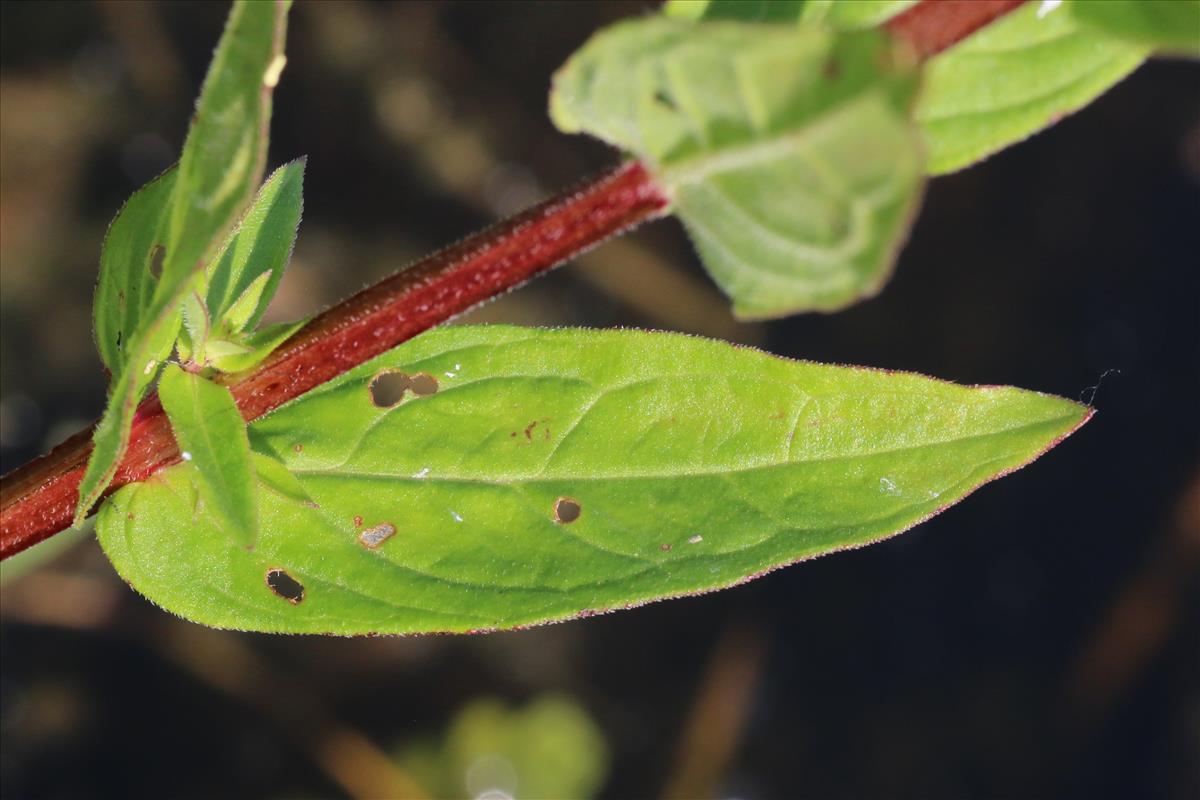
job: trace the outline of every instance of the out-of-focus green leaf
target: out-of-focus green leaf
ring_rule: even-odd
[[[840,29],[859,29],[878,25],[915,4],[918,0],[719,0],[718,0],[669,0],[663,8],[665,15],[692,20],[735,20],[745,22],[822,22]]]
[[[793,22],[799,19],[806,4],[804,0],[668,0],[662,10],[667,16],[692,20],[733,20],[745,22]]]
[[[93,305],[93,330],[98,351],[105,366],[114,374],[124,365],[127,344],[134,336],[151,301],[158,278],[154,273],[156,257],[161,258],[165,241],[165,225],[178,171],[173,167],[135,192],[120,210],[110,226],[102,246],[99,275]],[[159,349],[158,359],[165,358],[169,353],[171,341]]]
[[[919,0],[809,0],[801,16],[801,22],[822,22],[839,29],[850,30],[878,26],[916,4]]]
[[[1160,51],[1194,56],[1200,54],[1200,0],[1067,0],[1069,10],[1077,20],[1114,37],[1153,47]]]
[[[547,693],[520,709],[510,709],[497,699],[477,699],[457,713],[440,743],[423,742],[406,747],[399,757],[401,766],[418,780],[431,797],[466,797],[589,798],[598,791],[607,771],[608,749],[601,730],[581,706],[567,697]]]
[[[192,510],[194,515],[215,515],[234,543],[243,547],[251,546],[256,538],[258,521],[258,480],[251,462],[251,452],[245,424],[229,390],[225,387],[183,370],[178,365],[170,364],[164,370],[159,386],[159,398],[169,418],[184,461],[194,467],[190,474],[194,478],[201,504]]]
[[[148,304],[125,343],[122,367],[114,371],[107,406],[94,434],[93,451],[80,486],[74,522],[77,527],[108,486],[127,447],[134,410],[180,331],[180,307],[193,282],[242,212],[261,177],[267,147],[271,94],[284,64],[283,49],[289,0],[254,2],[239,0],[234,5],[208,71],[174,180],[166,223],[162,272]]]
[[[1149,48],[1107,37],[1080,25],[1065,8],[1031,1],[930,60],[916,112],[929,149],[929,172],[935,175],[956,171],[1027,137],[1084,106],[1135,69],[1149,53]]]
[[[654,17],[616,24],[592,39],[555,75],[550,112],[560,130],[587,132],[639,155],[674,196],[674,210],[691,234],[709,271],[732,299],[738,316],[756,318],[816,309],[833,310],[877,291],[885,280],[920,196],[922,168],[917,138],[908,118],[916,75],[886,37],[875,32],[837,34],[821,28],[685,20]]]
[[[1033,460],[1087,419],[1089,409],[1062,399],[1012,388],[959,386],[917,375],[795,362],[709,340],[636,331],[538,330],[501,327],[452,327],[433,330],[306,394],[250,425],[252,447],[290,469],[298,485],[284,486],[277,473],[260,488],[260,536],[252,553],[237,547],[192,501],[196,464],[182,464],[118,491],[99,513],[99,539],[120,574],[154,602],[182,616],[213,626],[281,632],[408,633],[509,628],[605,612],[656,600],[731,586],[783,565],[886,538],[935,514],[980,486]],[[373,391],[380,375],[399,370],[414,389],[393,404]]]
[[[302,212],[302,196],[305,159],[298,159],[276,170],[261,187],[256,198],[222,251],[209,265],[207,301],[214,320],[225,333],[238,333],[257,324],[273,296],[291,255]]]

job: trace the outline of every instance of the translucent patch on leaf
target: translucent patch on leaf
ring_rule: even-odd
[[[415,395],[420,396],[426,396],[431,395],[437,392],[439,387],[437,380],[434,376],[426,373],[419,373],[411,377],[410,384],[411,388]]]
[[[396,533],[396,527],[390,523],[382,523],[362,531],[359,535],[359,542],[369,549],[376,549],[388,539]]]
[[[165,248],[161,245],[156,245],[151,249],[148,265],[148,270],[151,276],[156,280],[161,277],[163,265],[165,258]]]
[[[411,380],[408,375],[402,372],[393,370],[387,370],[376,375],[369,384],[369,390],[373,404],[381,408],[389,408],[394,406],[402,400],[405,393],[411,386]]]
[[[410,391],[417,397],[432,395],[438,391],[439,385],[435,377],[427,373],[421,373],[411,376],[397,370],[386,370],[377,374],[372,380],[369,386],[372,402],[379,408],[390,408],[402,401],[406,392]]]
[[[305,592],[305,587],[282,568],[270,568],[265,575],[265,581],[268,587],[278,596],[286,600],[293,605],[297,605],[304,600]]]
[[[561,497],[555,502],[554,509],[554,517],[556,522],[563,524],[568,524],[574,522],[581,516],[582,510],[580,503],[572,498],[566,497]]]

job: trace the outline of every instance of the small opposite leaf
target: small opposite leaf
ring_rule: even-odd
[[[159,383],[159,398],[170,420],[174,434],[184,460],[195,468],[192,472],[203,505],[199,514],[215,513],[235,543],[245,548],[252,545],[257,535],[258,520],[257,479],[252,463],[245,423],[228,389],[182,369],[178,365],[168,364]]]
[[[265,289],[273,276],[273,272],[266,272],[257,276],[234,302],[230,305],[221,318],[222,327],[224,331],[233,332],[240,332],[248,326],[250,320],[258,309],[263,299]]]
[[[561,130],[588,132],[640,155],[674,196],[674,209],[691,234],[709,271],[732,299],[739,317],[770,317],[799,311],[836,309],[877,291],[885,280],[919,199],[923,172],[916,134],[908,120],[916,74],[887,37],[876,32],[835,33],[823,28],[650,18],[617,24],[592,39],[556,74],[550,112]]]
[[[102,246],[99,275],[93,305],[94,336],[101,359],[111,373],[119,372],[124,363],[129,344],[134,337],[150,304],[158,280],[152,270],[152,263],[165,240],[165,227],[177,173],[173,167],[142,187],[129,198],[111,223]],[[169,342],[166,353],[159,353],[159,359],[169,355]]]
[[[1193,56],[1200,55],[1200,0],[1067,0],[1070,11],[1077,20],[1117,38],[1153,47],[1162,52]]]
[[[258,323],[272,298],[290,258],[302,212],[304,159],[298,159],[278,169],[264,182],[255,199],[222,251],[209,265],[208,303],[214,318],[226,331],[236,333],[251,328]]]
[[[188,483],[197,479],[195,459],[120,490],[99,513],[98,539],[122,576],[156,603],[189,619],[215,626],[278,632],[413,633],[509,628],[588,615],[737,584],[785,564],[885,539],[935,514],[980,486],[1033,460],[1085,421],[1090,409],[1060,398],[1004,387],[963,387],[917,375],[795,362],[701,338],[631,331],[535,330],[501,327],[446,327],[429,332],[323,385],[250,425],[252,446],[288,467],[294,481],[268,460],[259,494],[261,530],[254,552],[240,549],[192,507]],[[426,387],[378,405],[370,388],[381,374],[399,374]]]
[[[916,113],[929,149],[929,173],[942,174],[959,170],[1039,131],[1084,106],[1135,69],[1149,53],[1149,48],[1112,39],[1080,25],[1065,8],[1041,2],[1029,2],[930,60]]]
[[[126,352],[121,369],[114,370],[107,406],[94,435],[94,447],[80,485],[74,523],[78,527],[108,486],[126,449],[135,409],[162,360],[176,341],[180,328],[180,306],[192,282],[240,215],[260,179],[266,152],[272,92],[281,66],[289,0],[254,2],[239,0],[234,5],[208,72],[175,176],[166,222],[162,273],[135,330],[122,345]]]
[[[236,341],[223,340],[210,342],[208,353],[208,365],[222,372],[240,372],[251,368],[263,360],[305,324],[306,319],[287,323],[282,323],[260,329],[249,335],[241,334]]]
[[[200,364],[204,364],[206,348],[211,331],[211,320],[207,306],[198,291],[191,291],[185,296],[182,308],[183,332],[177,345],[180,357],[184,361],[194,361]]]

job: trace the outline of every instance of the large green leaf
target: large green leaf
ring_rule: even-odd
[[[209,69],[176,173],[166,228],[162,270],[150,302],[124,346],[126,360],[114,374],[105,411],[93,437],[94,448],[79,489],[74,525],[78,526],[108,486],[125,451],[136,406],[159,368],[165,342],[173,343],[180,329],[180,307],[195,278],[201,277],[208,260],[242,212],[261,178],[267,147],[271,94],[283,65],[283,47],[289,1],[252,2],[236,1]]]
[[[1110,38],[1080,25],[1065,8],[1031,1],[930,60],[916,113],[929,147],[929,173],[938,174],[956,171],[1027,137],[1084,106],[1136,68],[1148,54],[1148,48]]]
[[[1081,22],[1095,27],[1112,36],[1151,46],[1165,52],[1192,55],[1200,54],[1200,0],[1068,0],[1068,6],[1072,14]]]
[[[231,540],[244,547],[252,545],[257,535],[258,516],[257,485],[245,423],[229,390],[198,375],[184,371],[177,364],[169,364],[164,370],[159,386],[159,398],[168,417],[182,457],[193,465],[197,492],[203,504],[201,513],[213,513],[228,532]]]
[[[502,327],[453,327],[434,330],[349,372],[250,425],[260,471],[260,534],[253,553],[237,547],[196,504],[194,464],[182,464],[117,492],[99,513],[99,539],[120,574],[151,600],[182,616],[214,626],[271,631],[339,633],[461,631],[513,627],[577,617],[737,584],[782,565],[883,539],[921,522],[988,481],[1031,461],[1082,423],[1090,410],[1063,399],[1011,388],[959,386],[917,375],[795,362],[709,340],[636,331],[536,330]]]
[[[120,210],[110,226],[103,243],[93,308],[94,336],[103,363],[114,374],[124,365],[127,344],[136,334],[149,305],[158,281],[155,260],[161,258],[165,241],[165,226],[177,172],[173,167],[135,192]],[[163,358],[169,354],[171,342],[166,341],[157,358]]]
[[[919,199],[922,169],[918,143],[907,116],[916,81],[910,64],[896,54],[888,37],[875,32],[837,34],[824,28],[689,21],[661,16],[619,23],[591,39],[555,76],[550,112],[561,130],[587,132],[639,155],[674,196],[674,210],[690,232],[709,271],[732,299],[738,316],[757,318],[815,309],[832,310],[874,293],[883,284]]]

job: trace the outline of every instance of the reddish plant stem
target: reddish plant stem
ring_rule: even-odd
[[[584,186],[470,237],[357,294],[315,318],[254,370],[225,378],[245,419],[253,420],[317,386],[432,327],[521,284],[609,238],[666,212],[670,200],[639,162],[629,162]],[[94,426],[77,433],[45,455],[0,478],[0,559],[6,558],[70,526],[91,443]],[[894,35],[909,42],[923,60],[943,50],[1020,5],[1024,0],[923,0],[884,26]],[[105,495],[128,483],[141,480],[180,460],[178,449],[156,395],[140,404],[132,429],[129,447]]]
[[[224,377],[244,418],[250,421],[410,338],[512,288],[615,235],[666,212],[670,200],[639,162],[629,162],[585,185],[472,236],[363,291],[313,319],[254,370]],[[7,557],[69,526],[91,446],[92,428],[78,433],[46,455],[6,475],[0,483],[0,556]],[[106,494],[130,482],[139,481],[180,460],[178,449],[157,396],[151,395],[140,405],[132,426],[130,445]]]
[[[923,61],[955,44],[996,19],[1023,4],[1026,0],[924,0],[888,21],[884,27],[894,35],[909,42]]]

